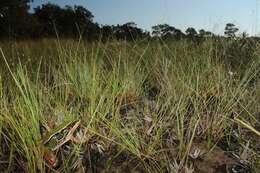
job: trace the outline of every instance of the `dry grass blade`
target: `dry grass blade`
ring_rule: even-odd
[[[235,121],[240,124],[244,126],[246,128],[247,128],[260,137],[260,132],[255,129],[255,128],[250,125],[249,124],[249,123],[243,121],[237,118],[235,118]]]

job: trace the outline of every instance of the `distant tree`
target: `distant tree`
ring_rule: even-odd
[[[174,33],[175,28],[167,24],[159,24],[152,27],[152,35],[156,37],[164,37],[164,36],[172,33],[173,31]]]
[[[236,33],[240,30],[234,25],[236,24],[231,23],[227,23],[225,28],[225,32],[224,33],[227,37],[232,38],[236,37]]]
[[[244,38],[246,38],[250,35],[248,33],[244,31],[241,35],[243,39]]]
[[[74,23],[74,27],[76,25],[78,32],[86,38],[90,40],[94,40],[98,38],[100,34],[100,28],[98,24],[93,22],[94,15],[88,10],[85,8],[81,6],[74,6],[74,10],[75,16],[71,18],[75,19],[71,21]]]
[[[174,38],[174,39],[179,40],[185,37],[185,35],[180,29],[176,29],[175,27],[175,30],[173,34]]]
[[[162,35],[163,25],[154,25],[156,26],[152,26],[152,36],[156,37],[160,37]]]
[[[207,37],[211,37],[215,35],[211,32],[209,31],[206,31],[205,36]]]
[[[106,40],[113,37],[113,27],[115,26],[105,25],[103,26],[101,26],[101,33],[100,31],[101,35],[102,40]]]
[[[187,28],[185,32],[186,32],[187,36],[192,38],[198,35],[197,31],[193,28],[192,27],[188,27],[190,28]]]
[[[74,16],[72,16],[74,24],[74,25],[76,24],[79,28],[81,32],[84,32],[84,30],[90,30],[88,31],[92,30],[92,29],[97,27],[97,25],[93,23],[93,17],[94,17],[92,13],[88,10],[85,8],[81,6],[74,6]]]
[[[204,29],[200,29],[199,32],[198,36],[199,35],[201,37],[209,37],[213,36],[213,33],[209,31],[205,31]]]
[[[48,3],[48,4],[43,5],[40,7],[35,8],[34,16],[38,19],[41,24],[41,31],[38,32],[43,34],[40,35],[47,36],[54,36],[58,33],[61,36],[71,37],[73,36],[74,37],[78,35],[82,35],[86,36],[90,39],[93,39],[94,35],[96,38],[96,35],[99,31],[99,27],[97,24],[93,23],[93,17],[92,13],[85,8],[81,6],[75,6],[73,7],[69,6],[65,6],[65,8],[62,8],[57,5]]]
[[[39,35],[44,36],[54,36],[55,34],[55,27],[58,29],[60,29],[58,25],[57,27],[57,21],[59,20],[59,16],[61,16],[61,13],[62,9],[57,5],[52,4],[48,3],[49,4],[45,4],[34,9],[34,15],[40,23],[41,25],[39,33]],[[71,20],[66,20],[69,21]]]
[[[184,37],[184,32],[183,34],[181,30],[167,24],[158,24],[160,25],[156,25],[152,27],[152,35],[155,37],[159,37],[163,39],[180,39]]]
[[[132,22],[128,22],[122,25],[119,25],[115,26],[112,28],[113,32],[113,35],[118,39],[130,40],[129,41],[135,40],[146,37],[149,35],[140,28],[138,28],[136,23]]]
[[[34,0],[0,0],[0,38],[7,37],[22,38],[31,37],[35,38],[48,37],[55,37],[57,33],[59,37],[76,37],[80,35],[87,39],[92,40],[99,38],[106,39],[110,37],[132,41],[141,38],[150,38],[150,33],[138,27],[136,23],[132,22],[128,22],[122,25],[110,26],[109,25],[101,26],[93,21],[94,16],[89,10],[82,6],[69,6],[61,7],[57,5],[49,3],[39,6],[34,9],[34,13],[29,13],[29,3]],[[160,24],[152,27],[152,36],[161,38],[165,40],[168,39],[172,40],[173,39],[178,40],[187,37],[181,30],[167,24]],[[188,28],[186,31],[187,36],[191,38],[199,38],[198,36],[204,37],[213,34],[204,30],[200,30],[199,35],[194,28]],[[230,26],[226,28],[228,35],[233,35],[231,31],[236,32]]]
[[[30,29],[31,17],[28,11],[29,7],[29,4],[30,0],[0,0],[0,36],[4,37],[8,35],[10,37],[16,37],[20,35],[27,35],[28,33],[27,31]]]

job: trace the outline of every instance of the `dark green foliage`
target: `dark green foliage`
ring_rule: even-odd
[[[234,25],[236,24],[231,23],[227,23],[226,25],[224,34],[228,37],[233,38],[237,35],[235,34],[240,30]]]
[[[192,37],[194,37],[198,35],[197,31],[193,28],[192,27],[188,27],[190,28],[186,28],[188,29],[185,31],[187,35],[187,36]]]
[[[74,37],[78,35],[84,34],[88,35],[87,34],[94,29],[94,32],[99,29],[98,25],[93,23],[93,17],[92,13],[83,7],[81,6],[74,6],[73,8],[69,6],[62,8],[56,5],[50,4],[45,4],[47,5],[42,5],[42,7],[37,7],[35,10],[34,16],[37,18],[40,23],[41,27],[39,33],[39,35],[43,36],[55,36],[57,33],[59,36],[68,37]]]
[[[200,29],[199,32],[199,36],[202,37],[209,37],[214,36],[212,35],[214,34],[209,31],[205,31],[204,29]]]
[[[0,3],[0,37],[9,37],[9,38],[14,36],[18,37],[23,35],[26,36],[27,32],[31,30],[30,25],[32,22],[33,24],[33,20],[31,17],[28,12],[29,7],[28,3],[31,2],[28,0],[1,0]]]
[[[119,40],[135,41],[146,38],[150,39],[157,38],[168,41],[185,39],[190,40],[198,45],[207,38],[215,36],[214,34],[206,30],[202,29],[197,32],[195,28],[189,26],[184,33],[179,29],[167,24],[159,24],[152,27],[152,34],[138,27],[136,23],[130,22],[120,25],[121,24],[109,26],[109,25],[102,26],[93,21],[94,15],[89,10],[82,6],[69,6],[61,7],[57,5],[49,3],[36,7],[33,13],[29,12],[31,0],[2,0],[0,3],[0,38],[9,40],[12,39],[25,39],[32,38],[34,39],[50,37],[69,38],[78,38],[80,37],[87,40],[107,40],[111,38]],[[225,35],[230,38],[234,38],[239,29],[232,23],[228,23],[225,28]],[[248,38],[247,34],[243,33],[242,38]]]
[[[163,39],[175,39],[180,40],[180,39],[185,37],[185,35],[181,30],[167,24],[158,24],[160,25],[153,26],[152,29],[152,35],[156,37],[161,37]]]
[[[11,38],[19,39],[20,38],[35,38],[56,37],[69,38],[82,37],[89,40],[97,40],[101,37],[105,40],[111,37],[111,36],[120,40],[135,40],[144,38],[149,37],[149,33],[137,27],[137,25],[133,22],[129,22],[122,25],[112,26],[105,26],[101,27],[98,23],[93,22],[94,15],[88,10],[82,6],[66,6],[63,8],[57,5],[49,3],[45,4],[34,9],[34,13],[29,13],[29,1],[16,1],[18,0],[8,1],[5,0],[0,2],[0,38],[10,39]]]
[[[117,25],[114,29],[114,33],[116,37],[116,38],[121,39],[132,40],[136,40],[136,39],[145,37],[149,35],[149,34],[145,32],[141,29],[136,26],[138,25],[133,22],[129,22],[127,23],[126,23],[122,25]]]

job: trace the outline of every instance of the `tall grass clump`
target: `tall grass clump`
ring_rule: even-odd
[[[20,42],[11,44],[12,49],[6,45],[1,45],[0,102],[0,171],[49,172],[72,172],[76,171],[89,172],[211,172],[222,170],[241,170],[255,172],[259,170],[259,96],[259,51],[257,46],[251,47],[242,41],[238,40],[219,40],[209,39],[199,44],[185,40],[169,42],[155,41],[126,42],[122,41],[97,42],[89,43],[70,40],[45,40],[34,42]]]

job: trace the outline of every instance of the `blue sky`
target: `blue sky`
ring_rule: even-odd
[[[101,24],[122,24],[133,20],[138,26],[148,30],[150,30],[151,26],[161,23],[167,23],[183,30],[190,26],[199,29],[204,28],[218,34],[222,34],[226,23],[230,22],[234,23],[239,27],[241,32],[245,31],[253,35],[260,35],[260,0],[34,0],[33,7],[45,3],[49,2],[61,5],[61,6],[68,5],[83,5],[95,15],[94,20]]]

